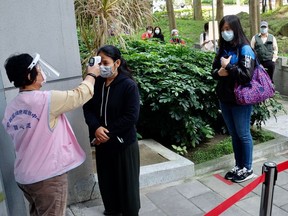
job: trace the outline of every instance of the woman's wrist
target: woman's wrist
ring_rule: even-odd
[[[97,77],[97,75],[93,73],[87,73],[86,76],[92,76],[95,80]]]

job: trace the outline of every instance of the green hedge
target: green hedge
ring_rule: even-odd
[[[195,146],[205,139],[213,136],[216,126],[220,131],[223,125],[219,124],[218,104],[214,89],[216,84],[210,75],[211,65],[214,55],[211,53],[206,53],[181,45],[163,44],[152,41],[131,41],[127,51],[123,52],[125,58],[132,69],[139,86],[141,97],[141,105],[140,119],[138,127],[139,133],[144,137],[151,137],[160,141],[164,144],[175,144],[188,147]]]

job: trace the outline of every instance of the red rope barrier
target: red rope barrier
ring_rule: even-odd
[[[250,183],[246,186],[220,204],[213,209],[204,215],[206,216],[212,216],[219,215],[222,213],[238,201],[254,189],[261,183],[264,182],[265,178],[265,174],[264,172],[261,176],[257,177],[254,181]],[[277,169],[278,173],[288,169],[288,161],[286,161],[282,163],[278,165],[277,164]]]
[[[278,173],[283,171],[287,169],[288,169],[288,161],[286,161],[282,163],[278,165],[277,164],[277,169]]]

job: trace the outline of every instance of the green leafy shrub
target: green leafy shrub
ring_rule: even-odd
[[[212,78],[210,72],[214,54],[202,52],[185,46],[142,41],[131,41],[124,54],[125,58],[135,74],[135,77],[139,85],[141,97],[141,105],[140,119],[138,127],[139,133],[144,137],[152,137],[164,144],[176,144],[180,146],[194,147],[202,141],[213,136],[216,125],[220,128],[224,126],[218,124],[217,119],[219,118],[218,109],[218,104],[214,89],[216,83]]]
[[[276,119],[276,115],[279,111],[283,110],[286,114],[286,111],[283,106],[277,99],[280,99],[281,97],[279,93],[277,91],[275,95],[275,96],[264,102],[253,106],[253,110],[251,118],[251,125],[255,124],[257,127],[258,128],[260,129],[262,124],[265,124],[265,121],[271,117],[272,116],[274,116]]]

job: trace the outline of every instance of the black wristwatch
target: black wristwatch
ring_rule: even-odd
[[[91,73],[87,73],[86,76],[89,76],[87,75],[94,77],[95,80],[97,77],[95,74]]]

